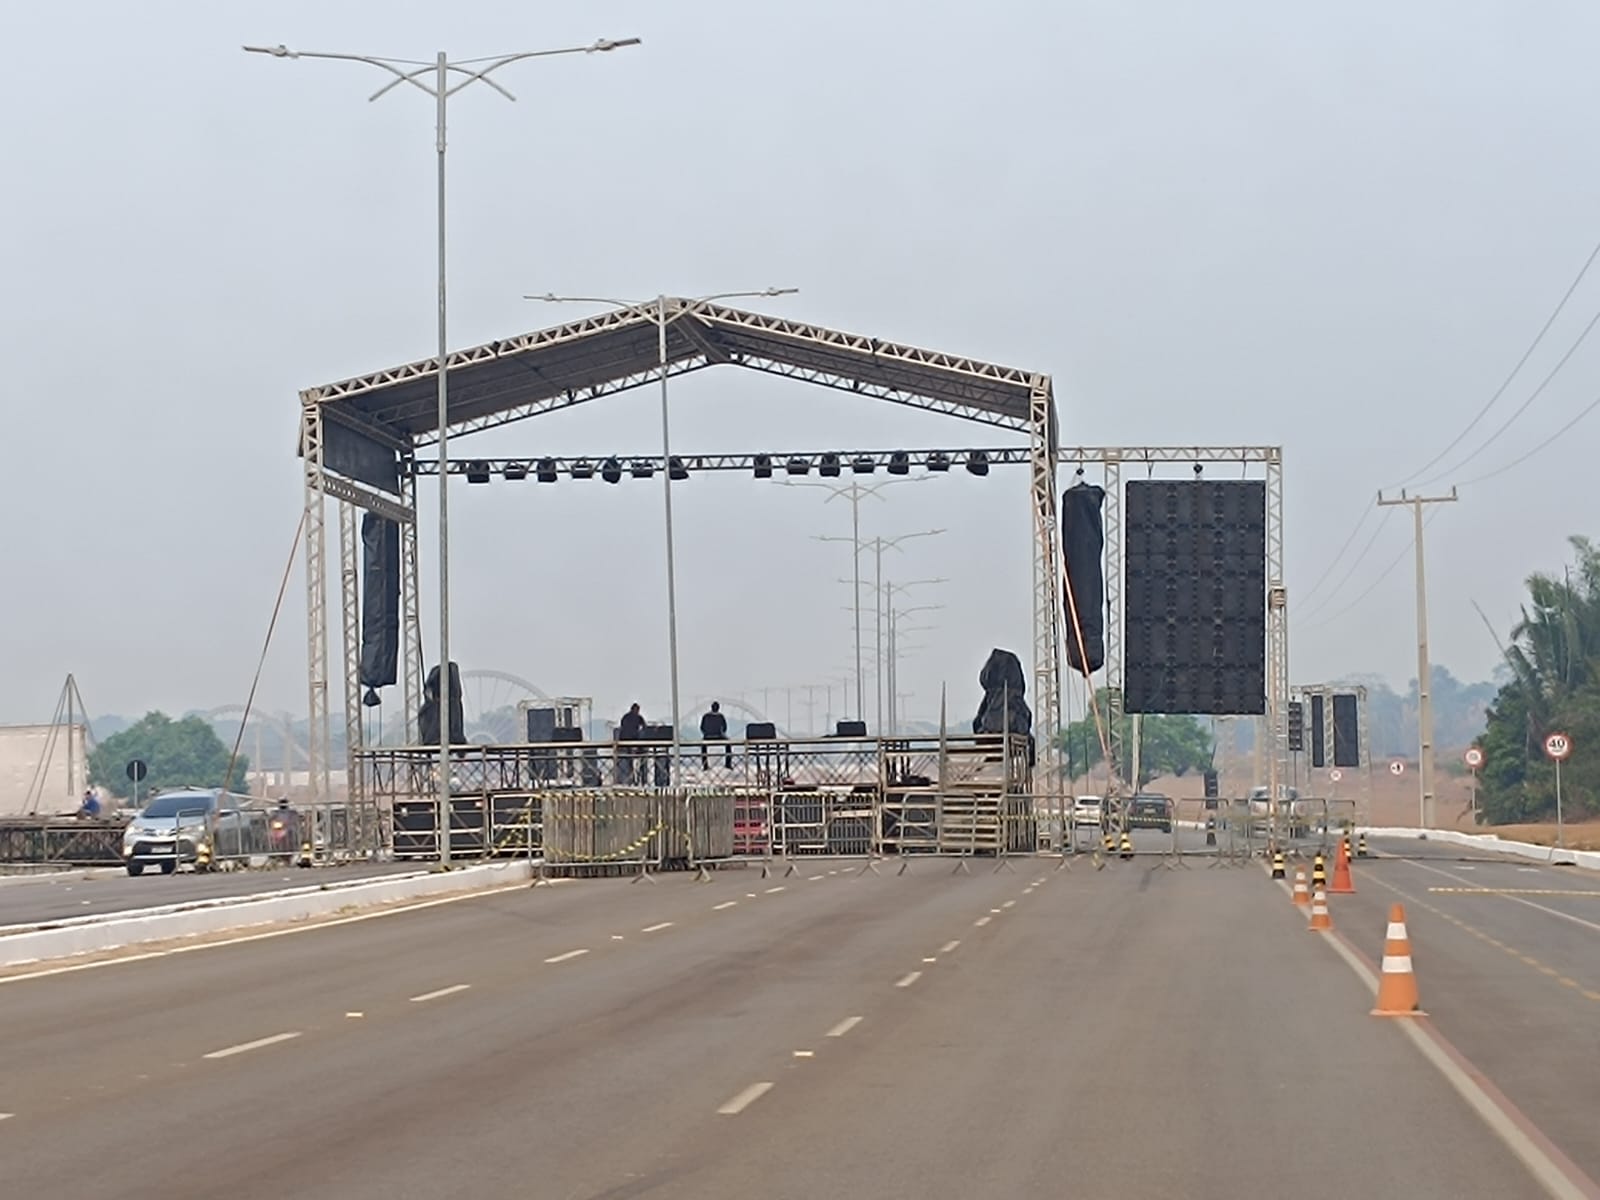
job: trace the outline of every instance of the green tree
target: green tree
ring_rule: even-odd
[[[1504,655],[1513,677],[1502,685],[1488,711],[1482,744],[1486,760],[1482,773],[1481,808],[1490,824],[1550,819],[1555,809],[1554,768],[1543,752],[1543,741],[1552,731],[1569,734],[1576,750],[1563,769],[1564,816],[1573,820],[1600,812],[1600,550],[1586,537],[1572,537],[1574,561],[1557,576],[1538,572],[1527,580],[1528,597]]]
[[[1189,715],[1148,715],[1141,720],[1140,778],[1135,784],[1136,791],[1154,778],[1168,774],[1181,776],[1192,770],[1205,770],[1212,767],[1215,745],[1211,731],[1197,718]],[[1069,777],[1077,777],[1101,764],[1104,756],[1095,718],[1093,712],[1063,729],[1058,743],[1067,760]],[[1134,722],[1132,717],[1124,714],[1121,729],[1125,761],[1118,764],[1119,775],[1130,783]],[[1109,708],[1106,689],[1097,691],[1096,703],[1102,721]]]
[[[186,787],[223,787],[242,792],[249,762],[242,754],[234,763],[230,782],[226,782],[230,752],[203,717],[191,716],[175,721],[160,712],[151,712],[133,725],[99,743],[89,756],[89,780],[119,797],[127,797],[133,789],[125,771],[127,763],[136,757],[147,763],[148,775],[140,785],[141,794],[159,788]]]

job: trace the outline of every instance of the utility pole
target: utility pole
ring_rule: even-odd
[[[1431,672],[1428,643],[1424,545],[1423,534],[1423,507],[1428,504],[1454,502],[1458,499],[1456,490],[1453,486],[1449,496],[1409,496],[1403,489],[1399,498],[1385,500],[1380,492],[1377,502],[1379,506],[1409,506],[1413,509],[1416,581],[1415,585],[1418,635],[1419,749],[1420,822],[1423,829],[1432,828],[1435,815],[1433,730],[1431,699]]]

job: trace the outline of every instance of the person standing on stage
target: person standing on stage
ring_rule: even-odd
[[[642,738],[646,723],[641,713],[639,703],[635,702],[621,719],[618,728],[618,740],[627,741],[636,741]],[[635,761],[639,752],[630,749],[619,750],[619,768],[623,783],[634,783]]]
[[[727,723],[725,715],[721,711],[719,702],[713,701],[708,712],[703,715],[700,722],[700,732],[705,742],[716,740],[727,742]],[[726,769],[732,770],[732,753],[730,745],[724,747],[724,763]],[[702,769],[709,769],[709,754],[708,747],[702,745]]]

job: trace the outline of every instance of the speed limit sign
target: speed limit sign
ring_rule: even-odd
[[[1402,775],[1405,770],[1405,765],[1403,761],[1395,760],[1390,763],[1389,768],[1390,773],[1396,776]]]
[[[1338,769],[1334,769],[1330,771],[1329,776],[1330,781],[1336,783],[1342,780],[1342,771]]]
[[[1544,748],[1548,757],[1558,762],[1566,759],[1572,751],[1572,742],[1568,735],[1561,733],[1552,733],[1545,738]]]
[[[1476,770],[1482,767],[1485,761],[1485,755],[1481,748],[1475,746],[1468,749],[1463,756],[1465,764],[1472,770]]]

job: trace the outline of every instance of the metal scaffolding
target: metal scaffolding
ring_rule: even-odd
[[[1035,542],[1033,580],[1033,672],[1040,778],[1057,789],[1062,587],[1056,511],[1057,419],[1050,376],[726,307],[710,301],[673,299],[633,306],[448,354],[448,434],[453,438],[581,404],[659,380],[661,372],[660,328],[666,320],[666,372],[675,376],[726,363],[1027,434],[1027,448],[893,452],[833,452],[842,471],[925,469],[987,470],[990,465],[1027,462]],[[437,356],[300,392],[304,484],[311,781],[318,801],[330,798],[330,719],[325,506],[329,497],[340,505],[340,589],[349,792],[354,807],[371,792],[362,765],[358,509],[400,524],[402,699],[407,742],[415,745],[425,665],[418,604],[417,476],[437,472],[437,461],[418,461],[416,451],[439,440]],[[452,462],[451,473],[537,478],[550,459],[473,460],[464,455]],[[684,456],[685,470],[757,469],[757,455]],[[808,458],[818,471],[825,452],[768,454],[774,474],[790,473],[788,459]],[[592,458],[560,460],[557,475],[599,463]]]

